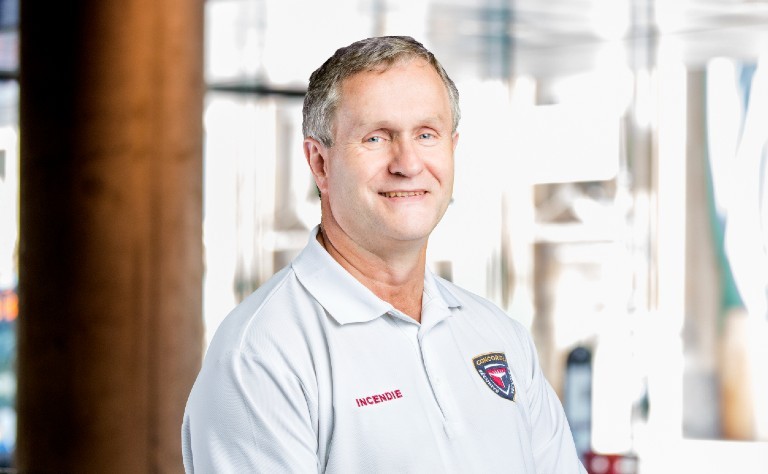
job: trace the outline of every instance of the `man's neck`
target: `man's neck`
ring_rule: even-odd
[[[321,226],[317,239],[330,255],[347,271],[377,296],[420,323],[426,254],[426,245],[416,248],[407,248],[394,252],[383,251],[374,253],[356,244],[339,230],[333,226],[327,227]]]

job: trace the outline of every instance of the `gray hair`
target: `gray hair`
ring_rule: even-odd
[[[420,43],[409,36],[385,36],[365,39],[339,49],[319,68],[311,74],[303,106],[303,133],[305,138],[312,137],[328,147],[333,146],[333,118],[340,99],[342,82],[357,73],[382,68],[386,69],[402,60],[416,58],[424,59],[433,67],[442,80],[448,93],[453,120],[452,131],[456,132],[460,118],[459,95],[457,88],[435,56]]]

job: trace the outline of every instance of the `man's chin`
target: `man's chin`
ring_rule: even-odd
[[[417,227],[399,227],[388,232],[387,235],[393,243],[397,243],[408,244],[408,243],[419,244],[423,243],[427,241],[434,227],[419,226]]]

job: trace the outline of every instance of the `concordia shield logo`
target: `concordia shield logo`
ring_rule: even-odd
[[[510,374],[505,354],[501,352],[494,352],[476,356],[472,359],[473,365],[483,380],[492,391],[501,397],[515,402],[516,390]]]

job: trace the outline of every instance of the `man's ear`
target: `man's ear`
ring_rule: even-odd
[[[304,153],[317,187],[321,194],[325,192],[327,187],[327,149],[324,145],[314,138],[309,137],[304,139],[303,146]]]

